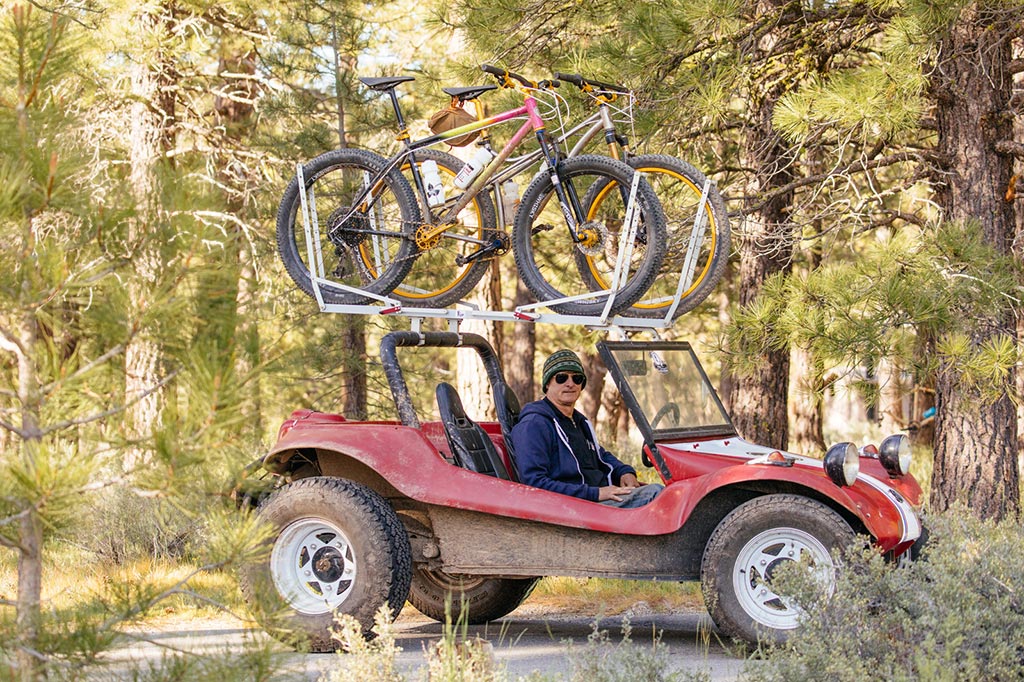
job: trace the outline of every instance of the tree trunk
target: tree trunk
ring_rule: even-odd
[[[156,282],[163,270],[159,251],[153,236],[159,221],[159,184],[157,180],[157,167],[164,148],[168,147],[169,122],[173,120],[173,111],[167,113],[168,99],[161,92],[159,76],[163,69],[153,67],[140,57],[131,62],[130,71],[132,98],[130,140],[130,168],[129,183],[137,211],[129,221],[129,241],[135,250],[133,259],[134,275],[128,282],[128,318],[140,331],[151,284]],[[159,419],[161,397],[155,387],[159,380],[160,351],[157,341],[143,332],[133,336],[125,351],[125,380],[126,424],[130,445],[125,454],[124,467],[129,470],[141,465],[148,457],[148,442]],[[150,36],[159,20],[144,9],[137,18],[141,36]]]
[[[896,433],[905,428],[912,419],[904,408],[904,400],[907,395],[907,387],[904,383],[902,368],[889,360],[880,360],[876,375],[878,383],[878,415],[882,433],[887,435]]]
[[[785,90],[785,79],[771,79],[767,87],[756,87],[751,96],[750,122],[744,141],[745,164],[751,171],[745,210],[745,219],[739,231],[739,303],[745,306],[754,301],[768,277],[791,269],[795,236],[788,214],[792,200],[792,192],[777,193],[768,201],[768,194],[790,183],[794,176],[792,168],[793,154],[774,128],[772,121],[774,106]],[[788,446],[788,419],[787,408],[790,358],[789,349],[766,351],[760,358],[760,367],[751,373],[735,377],[729,402],[734,422],[741,436],[762,445],[783,449]],[[786,3],[779,0],[766,0],[758,3],[761,13],[777,13]],[[770,55],[776,37],[770,32],[761,41],[760,50]]]
[[[824,412],[824,368],[808,348],[793,347],[791,353],[789,419],[792,433],[787,446],[794,452],[808,456],[823,455],[826,448],[823,432]],[[822,258],[818,241],[802,251],[806,258],[805,269],[812,272],[820,265]],[[819,234],[823,231],[819,225],[815,232]]]
[[[347,418],[357,420],[367,419],[367,385],[366,368],[367,364],[366,345],[366,317],[357,315],[344,316],[341,321],[339,339],[341,346],[346,354],[344,359],[345,369],[342,375],[341,391],[343,404],[342,410]]]
[[[1015,207],[1015,236],[1013,241],[1012,252],[1019,263],[1024,264],[1024,179],[1018,175],[1016,190],[1011,196]],[[1018,371],[1016,378],[1017,382],[1018,456],[1018,472],[1024,471],[1024,371]],[[1024,145],[1024,117],[1016,116],[1014,120],[1014,140]],[[1019,316],[1017,323],[1017,348],[1024,346],[1024,316]],[[1014,45],[1014,58],[1018,63],[1024,60],[1024,40],[1017,39]],[[1024,73],[1018,73],[1015,77],[1014,89],[1018,92],[1024,92]]]
[[[997,142],[1013,139],[1012,123],[1006,115],[1012,93],[1012,77],[1007,68],[1011,61],[1011,39],[1020,29],[1010,24],[1000,25],[1000,13],[984,13],[977,2],[964,9],[939,46],[940,61],[934,73],[940,153],[949,163],[936,196],[948,221],[981,221],[986,241],[1000,253],[1009,254],[1015,227],[1012,205],[1005,197],[1012,175],[1012,160],[995,152]],[[1020,515],[1019,478],[1016,459],[1017,415],[1009,396],[1015,378],[1011,375],[1001,396],[986,399],[967,385],[957,367],[948,361],[940,367],[936,383],[936,435],[931,497],[932,511],[945,510],[959,500],[981,518],[1001,519]],[[993,310],[987,319],[978,320],[971,340],[975,349],[1002,336],[1015,336],[1016,331],[1011,308],[1007,303],[1002,310]]]
[[[581,354],[581,358],[587,379],[587,385],[582,394],[577,407],[592,423],[597,424],[601,403],[601,397],[606,375],[608,371],[597,350]]]
[[[793,452],[808,456],[824,455],[826,447],[823,432],[823,386],[821,363],[816,362],[810,351],[795,346],[791,353],[791,387],[790,416],[793,434],[787,445]]]
[[[503,369],[508,384],[522,404],[533,401],[535,397],[534,358],[536,350],[536,325],[525,322],[518,322],[511,325],[511,333],[505,336],[505,348]],[[521,280],[516,278],[517,285],[512,309],[532,301],[531,295]]]
[[[255,249],[245,229],[236,223],[231,232],[236,264],[234,311],[217,322],[225,325],[233,322],[226,344],[234,350],[234,371],[242,385],[246,418],[243,427],[248,437],[257,443],[263,434],[261,387],[261,372],[257,371],[261,358],[261,341],[258,323],[257,275]],[[244,144],[243,133],[251,121],[256,90],[252,81],[233,77],[226,79],[214,101],[214,109],[231,147]],[[235,157],[229,147],[219,162],[221,183],[224,188],[225,209],[241,221],[245,222],[250,190],[258,180],[249,166]],[[256,53],[248,46],[234,46],[232,36],[224,36],[222,51],[231,53],[221,59],[218,70],[222,73],[256,75]]]
[[[18,524],[18,576],[16,618],[16,630],[19,644],[16,657],[19,679],[23,682],[32,682],[43,678],[42,662],[31,652],[38,651],[37,641],[41,609],[43,526],[33,500],[29,500],[21,511],[24,515]],[[34,362],[37,350],[37,322],[32,310],[23,312],[19,332],[18,375],[18,399],[22,407],[21,429],[23,436],[21,451],[26,466],[36,458],[36,448],[40,446],[39,429],[39,379]]]

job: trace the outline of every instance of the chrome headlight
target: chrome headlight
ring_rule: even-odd
[[[912,455],[909,439],[905,434],[896,434],[888,437],[882,441],[879,453],[879,460],[889,475],[894,478],[908,473],[911,465]]]
[[[836,444],[830,447],[824,458],[824,469],[831,480],[838,486],[852,486],[856,480],[859,473],[859,452],[853,443],[845,442]]]

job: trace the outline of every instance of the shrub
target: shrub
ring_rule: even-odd
[[[931,534],[920,561],[897,570],[871,549],[845,555],[845,567],[831,596],[825,593],[805,571],[791,570],[780,576],[806,614],[805,625],[785,646],[767,652],[768,662],[747,669],[748,680],[763,682],[810,680],[858,681],[867,679],[904,680],[1024,680],[1024,565],[1024,530],[1018,522],[985,523],[961,510],[925,518]]]

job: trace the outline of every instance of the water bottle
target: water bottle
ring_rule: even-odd
[[[494,158],[492,153],[486,147],[479,147],[470,160],[462,168],[456,176],[454,183],[456,187],[463,190],[467,188],[486,165]]]
[[[437,164],[434,160],[428,159],[422,163],[420,170],[425,186],[428,205],[432,207],[442,205],[445,201],[445,190],[439,172]]]
[[[501,198],[503,210],[503,215],[507,225],[511,225],[515,214],[520,203],[519,191],[519,187],[514,179],[509,179],[502,184],[501,189]]]

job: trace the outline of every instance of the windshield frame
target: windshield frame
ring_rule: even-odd
[[[622,341],[602,341],[596,344],[601,357],[612,376],[627,407],[630,411],[647,444],[692,438],[726,437],[738,435],[736,429],[717,392],[689,343],[680,341],[658,341],[650,342]],[[649,420],[649,416],[645,413],[617,359],[615,353],[622,350],[647,352],[652,351],[661,351],[686,352],[698,372],[718,410],[726,418],[726,423],[693,427],[680,427],[652,429]]]

